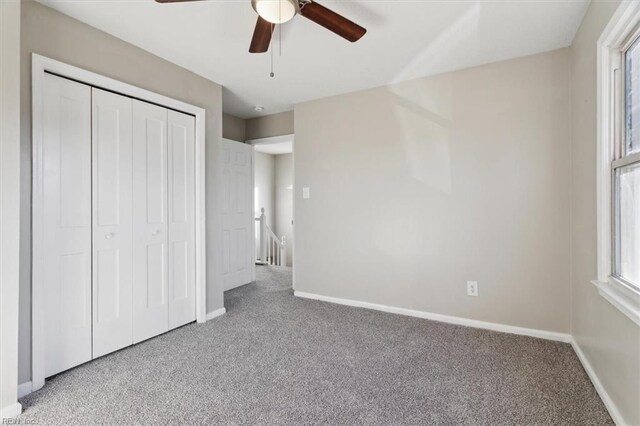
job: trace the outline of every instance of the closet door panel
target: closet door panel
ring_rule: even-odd
[[[195,303],[195,150],[194,117],[173,111],[168,111],[168,173],[169,221],[168,235],[169,251],[169,328],[174,328],[193,321],[196,319]]]
[[[224,239],[223,244],[223,258],[222,279],[225,291],[251,282],[253,273],[252,267],[253,256],[251,247],[253,243],[253,234],[255,227],[252,200],[253,195],[252,182],[252,146],[244,143],[222,139],[222,161],[220,165],[222,169],[222,183],[224,190],[221,216]]]
[[[167,232],[167,211],[168,207],[167,186],[167,109],[135,100],[133,104],[133,280],[133,306],[134,310],[133,339],[136,343],[167,331],[169,327],[168,295]]]
[[[44,85],[43,110],[44,127],[42,152],[44,208],[43,263],[44,290],[47,303],[45,315],[45,377],[50,376],[90,360],[92,355],[91,348],[91,87],[46,73]]]
[[[93,197],[93,358],[100,356],[133,344],[132,319],[132,104],[132,99],[94,88],[92,94]]]

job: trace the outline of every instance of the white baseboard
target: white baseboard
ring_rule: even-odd
[[[18,399],[20,399],[25,396],[33,392],[32,380],[18,385]]]
[[[5,419],[15,419],[19,415],[20,415],[22,411],[22,407],[20,403],[17,402],[8,406],[0,408],[0,423],[5,424]],[[6,424],[12,424],[10,422]]]
[[[624,419],[597,376],[586,356],[576,341],[572,338],[571,344],[576,354],[602,401],[607,409],[615,424],[620,426],[625,425]]]
[[[208,321],[215,318],[220,316],[226,313],[226,307],[225,309],[224,307],[211,312],[210,312],[206,314],[206,321]]]
[[[319,295],[305,292],[294,291],[294,295],[298,297],[322,301],[356,307],[371,309],[391,313],[426,319],[453,324],[496,331],[527,336],[568,343],[572,341],[572,337],[568,334],[543,330],[533,329],[488,322],[475,320],[459,317],[409,309],[389,306],[365,302]]]

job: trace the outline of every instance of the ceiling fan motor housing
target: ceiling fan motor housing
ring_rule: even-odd
[[[299,0],[252,0],[251,3],[253,8],[260,17],[273,24],[281,24],[291,20],[294,16],[300,12]]]

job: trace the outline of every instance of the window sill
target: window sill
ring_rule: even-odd
[[[640,294],[630,288],[615,278],[610,276],[607,282],[595,280],[591,282],[597,287],[599,294],[624,314],[635,323],[640,326]]]

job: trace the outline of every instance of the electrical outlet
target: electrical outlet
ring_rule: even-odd
[[[467,281],[467,295],[477,297],[478,295],[478,283],[475,281]]]
[[[308,187],[303,187],[302,190],[303,195],[303,199],[309,199],[310,197],[310,188]]]

